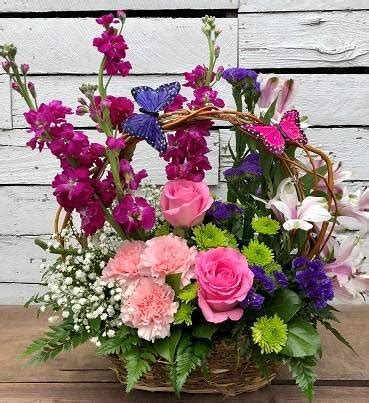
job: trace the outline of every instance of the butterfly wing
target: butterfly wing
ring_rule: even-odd
[[[145,86],[135,87],[131,91],[133,97],[140,107],[149,112],[155,113],[162,110],[170,104],[178,94],[181,87],[179,82],[174,82],[166,84],[160,86],[155,90],[149,87]]]
[[[256,137],[262,140],[266,148],[271,152],[275,154],[279,155],[283,153],[285,148],[285,141],[282,135],[276,126],[260,124],[249,124],[241,126],[242,128]]]
[[[301,128],[300,123],[300,119],[298,110],[291,110],[286,112],[285,112],[280,121],[279,126],[283,134],[287,140],[301,142],[299,143],[305,144],[308,142],[305,134]]]
[[[123,124],[123,130],[131,135],[144,139],[144,140],[158,151],[162,152],[166,150],[167,144],[166,138],[164,134],[156,117],[148,114],[134,114],[125,120]]]

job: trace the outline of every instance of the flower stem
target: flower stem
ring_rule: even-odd
[[[116,232],[119,237],[123,240],[129,239],[127,235],[126,235],[121,227],[114,219],[111,213],[110,212],[104,205],[101,201],[102,200],[98,199],[100,203],[102,210],[103,208],[104,215],[107,221],[112,227]]]

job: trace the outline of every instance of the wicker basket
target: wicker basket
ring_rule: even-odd
[[[190,374],[181,392],[199,394],[222,394],[225,396],[232,396],[247,392],[254,392],[269,384],[276,376],[276,369],[274,365],[270,364],[268,370],[268,377],[263,377],[255,363],[238,357],[231,343],[222,342],[218,344],[208,360],[208,375],[206,379],[202,373],[198,368]],[[151,371],[141,378],[140,381],[136,384],[135,389],[143,390],[153,392],[174,392],[168,380],[167,363],[158,361],[151,367]],[[124,363],[116,356],[111,355],[110,358],[112,365],[111,369],[114,371],[119,381],[125,385],[126,373]]]

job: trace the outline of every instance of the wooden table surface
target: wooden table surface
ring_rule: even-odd
[[[194,403],[215,403],[224,401],[221,396],[209,395],[182,395],[180,401],[168,394],[135,391],[127,395],[121,385],[117,383],[107,361],[103,358],[94,356],[92,344],[84,345],[70,353],[64,353],[42,366],[24,368],[17,356],[32,339],[38,337],[47,326],[46,314],[35,320],[35,308],[27,309],[21,307],[1,306],[0,311],[0,403],[54,402],[131,403],[155,402],[160,403],[183,401],[190,401]],[[342,345],[331,335],[323,330],[323,358],[319,366],[315,402],[369,402],[369,306],[340,307],[342,311],[339,316],[342,322],[336,326],[351,343],[359,355],[353,355],[349,349]],[[232,398],[228,398],[225,402],[236,403],[271,402],[275,403],[296,402],[305,402],[304,398],[289,376],[287,370],[282,370],[271,385],[256,393],[242,395]]]

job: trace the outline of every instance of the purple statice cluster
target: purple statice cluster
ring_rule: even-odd
[[[257,152],[252,152],[247,155],[239,166],[229,168],[224,171],[224,176],[226,180],[237,180],[249,177],[249,178],[256,177],[260,177],[262,174],[262,169],[260,164],[259,155]]]
[[[302,256],[294,259],[292,263],[292,268],[296,271],[295,278],[299,287],[310,300],[316,309],[324,309],[327,305],[328,301],[331,301],[334,297],[333,285],[331,279],[326,274],[324,268],[324,262],[320,259],[310,260]]]
[[[213,89],[209,83],[207,86],[206,82],[207,68],[204,66],[198,65],[190,72],[185,72],[184,76],[187,81],[182,85],[192,88],[193,90],[194,99],[190,101],[187,105],[190,109],[198,109],[210,104],[211,104],[222,109],[225,105],[224,101],[218,97],[218,92]],[[211,82],[217,79],[217,78],[223,71],[223,67],[219,67],[218,72],[215,74],[213,71],[211,77]]]
[[[260,93],[260,83],[257,81],[258,73],[252,70],[244,68],[236,67],[232,68],[225,69],[222,75],[222,78],[229,82],[232,86],[243,87],[241,88],[248,87],[252,87],[256,91]]]
[[[265,297],[261,295],[256,292],[255,288],[252,287],[249,291],[246,297],[240,304],[241,307],[245,309],[249,308],[253,309],[260,310],[264,302],[265,298]]]
[[[215,200],[212,204],[210,208],[207,213],[207,216],[217,223],[224,223],[229,221],[236,217],[238,217],[242,215],[244,211],[241,207],[234,203],[229,203],[223,202],[219,200]]]
[[[130,62],[125,60],[126,56],[126,51],[128,47],[122,35],[111,25],[121,22],[123,23],[125,19],[125,13],[121,11],[117,12],[118,19],[114,18],[113,14],[108,14],[96,19],[97,24],[104,26],[105,30],[100,37],[93,38],[93,45],[97,48],[100,53],[104,54],[105,58],[105,62],[104,69],[108,75],[116,75],[127,76],[132,67]]]
[[[206,137],[210,135],[209,130],[212,125],[212,121],[202,121],[195,124],[184,127],[179,129],[173,134],[168,135],[168,146],[166,151],[161,154],[162,158],[169,163],[166,167],[166,172],[168,180],[179,179],[185,179],[200,182],[204,179],[205,171],[210,170],[211,166],[208,158],[206,154],[210,151],[207,145]]]
[[[289,282],[287,276],[283,272],[279,271],[273,271],[273,278],[267,274],[263,268],[259,266],[254,265],[249,267],[254,274],[254,281],[257,281],[261,286],[267,293],[272,294],[276,290],[277,286],[282,288],[286,288]]]

